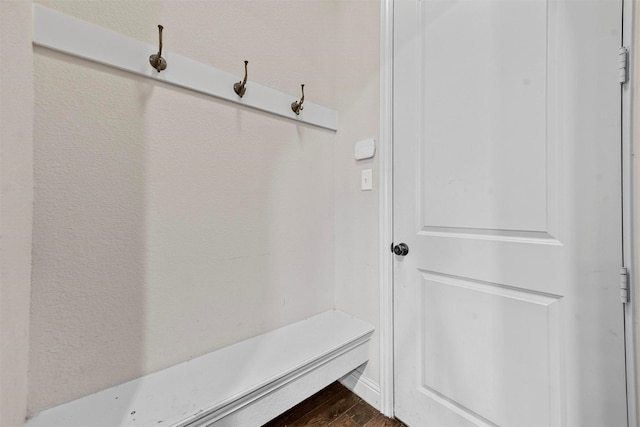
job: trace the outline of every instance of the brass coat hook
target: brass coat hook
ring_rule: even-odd
[[[159,49],[158,53],[150,55],[149,60],[152,67],[157,70],[158,73],[163,70],[167,69],[167,64],[166,60],[162,56],[162,36],[163,26],[158,24],[159,36]]]
[[[245,67],[245,72],[244,79],[241,81],[235,83],[233,87],[234,90],[237,95],[242,98],[244,95],[246,91],[246,84],[248,76],[247,68],[248,64],[247,60],[244,61]]]
[[[304,95],[304,84],[301,85],[302,95],[300,101],[295,101],[291,104],[291,108],[293,112],[298,116],[303,109]]]

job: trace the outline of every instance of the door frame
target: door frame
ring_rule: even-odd
[[[633,208],[640,200],[639,170],[634,167],[633,151],[640,149],[640,121],[634,119],[634,103],[637,108],[639,99],[635,82],[640,76],[640,67],[634,68],[634,61],[637,66],[640,55],[640,44],[634,45],[633,41],[640,37],[640,5],[637,0],[623,0],[623,24],[622,45],[628,47],[630,54],[628,68],[629,81],[622,86],[622,122],[621,126],[622,146],[622,157],[623,249],[623,262],[630,272],[629,285],[630,301],[625,307],[625,327],[628,331],[625,335],[626,346],[627,392],[627,402],[629,426],[638,426],[640,421],[639,393],[638,386],[639,351],[638,306],[640,298],[636,291],[640,289],[640,281],[637,272],[640,265],[638,261],[640,237],[640,211]]]
[[[379,306],[380,316],[379,322],[380,362],[380,412],[389,417],[394,417],[394,374],[393,293],[393,261],[389,251],[389,246],[393,238],[393,126],[393,14],[394,0],[380,0],[380,118],[379,141],[379,280],[380,302]]]
[[[640,172],[634,169],[632,152],[634,145],[640,153],[640,121],[636,119],[634,124],[633,103],[640,111],[640,103],[636,102],[638,88],[634,88],[633,81],[640,76],[640,65],[635,70],[633,63],[640,64],[640,43],[635,47],[632,40],[640,40],[640,2],[636,0],[623,0],[623,32],[621,42],[630,49],[629,71],[630,79],[622,88],[622,180],[624,265],[628,267],[630,272],[629,290],[632,300],[624,307],[625,325],[626,355],[628,423],[629,427],[638,425],[640,405],[638,401],[639,335],[637,306],[640,302],[640,296],[634,291],[640,288],[640,279],[636,273],[640,267],[638,244],[640,240],[640,210],[632,207],[640,201]],[[379,142],[379,262],[380,328],[379,332],[380,348],[380,412],[389,417],[394,417],[394,353],[393,314],[394,310],[393,295],[393,259],[389,253],[389,245],[393,240],[393,18],[394,0],[380,0],[380,117]]]

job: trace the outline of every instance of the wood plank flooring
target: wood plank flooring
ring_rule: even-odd
[[[263,427],[360,427],[406,427],[398,421],[386,418],[375,409],[337,381],[266,424]]]

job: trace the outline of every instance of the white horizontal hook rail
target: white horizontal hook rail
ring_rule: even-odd
[[[297,100],[298,95],[290,95],[253,82],[248,83],[246,95],[241,99],[234,91],[233,86],[238,80],[238,76],[168,51],[162,51],[168,65],[167,69],[159,73],[149,65],[149,55],[157,52],[158,46],[143,42],[42,6],[34,4],[33,44],[122,70],[208,95],[296,121],[335,131],[337,127],[337,111],[308,101],[304,105],[304,112],[298,116],[291,110],[291,102]]]

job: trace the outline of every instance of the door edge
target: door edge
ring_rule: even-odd
[[[640,150],[640,122],[634,115],[635,107],[640,110],[638,92],[638,87],[634,84],[636,79],[640,78],[640,44],[633,43],[640,35],[638,24],[640,20],[640,8],[635,0],[623,0],[623,31],[621,43],[629,49],[631,57],[629,63],[629,78],[627,83],[622,85],[622,118],[621,129],[622,157],[623,249],[623,264],[630,269],[630,291],[631,297],[624,310],[627,395],[628,426],[638,426],[640,421],[640,407],[638,385],[639,352],[638,307],[640,303],[638,269],[640,265],[637,259],[637,245],[640,241],[640,212],[633,206],[640,202],[640,195],[636,194],[640,187],[640,178],[637,171],[639,164],[634,159],[634,150]]]
[[[392,123],[393,111],[392,107],[393,97],[393,12],[394,0],[380,0],[380,117],[379,140],[379,270],[380,312],[380,329],[379,333],[380,347],[380,412],[389,417],[394,417],[394,373],[393,300],[393,260],[387,248],[393,239],[393,202]]]

